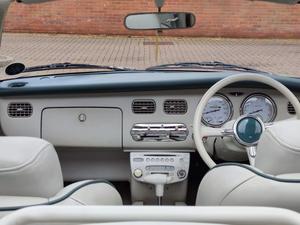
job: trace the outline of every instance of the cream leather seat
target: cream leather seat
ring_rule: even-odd
[[[213,168],[206,174],[201,183],[198,192],[196,204],[205,206],[212,205],[251,206],[264,206],[285,208],[300,212],[300,140],[299,136],[300,124],[300,120],[292,121],[280,122],[267,129],[262,135],[257,148],[255,163],[255,167],[247,165],[233,163],[218,165]]]
[[[109,182],[102,180],[88,180],[74,183],[64,188],[62,173],[58,157],[54,148],[49,142],[40,139],[25,137],[0,137],[0,212],[16,210],[23,206],[40,204],[51,205],[55,204],[62,205],[122,205],[122,200],[120,195],[116,190]]]
[[[264,206],[285,208],[300,212],[300,174],[289,174],[274,176],[266,174],[255,168],[247,165],[230,163],[228,164],[218,165],[209,171],[203,179],[200,185],[197,196],[196,205],[207,206]]]

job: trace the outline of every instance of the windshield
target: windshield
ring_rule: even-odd
[[[133,68],[141,70],[157,65],[184,62],[219,62],[251,68],[285,76],[300,76],[299,64],[300,60],[300,5],[286,5],[264,2],[254,2],[243,0],[236,0],[220,4],[220,1],[178,1],[176,6],[171,0],[166,0],[161,11],[187,11],[195,14],[195,24],[192,28],[157,31],[135,30],[125,29],[124,20],[127,14],[146,11],[158,11],[153,1],[141,1],[133,5],[129,5],[129,1],[112,1],[98,0],[88,1],[80,0],[75,3],[65,0],[61,0],[38,4],[27,5],[18,3],[12,3],[7,14],[1,46],[1,57],[5,60],[24,63],[26,67],[68,62],[72,63]],[[19,76],[27,76],[58,73],[57,71],[24,72]],[[178,18],[171,15],[175,18],[166,20],[169,24],[177,22]],[[97,68],[83,68],[79,71],[100,70]],[[14,78],[1,73],[0,79]],[[65,73],[68,71],[64,70],[59,73]]]

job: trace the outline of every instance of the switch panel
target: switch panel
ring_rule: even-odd
[[[189,169],[190,159],[190,153],[181,153],[159,152],[160,153],[154,152],[131,152],[130,155],[131,172],[134,179],[144,183],[144,177],[154,174],[165,174],[172,178],[169,183],[175,183],[183,181],[187,178]]]

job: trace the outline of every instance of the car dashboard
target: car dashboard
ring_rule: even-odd
[[[84,179],[103,178],[115,181],[126,180],[130,182],[133,201],[140,199],[153,204],[151,197],[146,194],[149,186],[143,184],[143,174],[162,170],[174,175],[177,179],[184,181],[179,184],[171,184],[166,193],[166,200],[181,202],[185,201],[187,189],[187,178],[191,159],[189,154],[196,151],[193,136],[193,120],[197,105],[207,90],[217,81],[235,73],[231,72],[218,73],[164,72],[140,72],[142,73],[96,74],[36,77],[7,80],[0,83],[0,121],[3,135],[10,136],[27,136],[45,139],[54,145],[59,155],[65,180],[72,181]],[[275,90],[260,84],[250,83],[242,83],[224,88],[210,100],[204,112],[202,123],[207,126],[220,127],[227,122],[247,114],[258,116],[266,123],[287,119],[296,116],[293,107],[285,97]],[[241,161],[245,160],[245,151],[229,143],[219,143],[219,148],[226,149],[231,152],[230,157],[222,160],[234,160]],[[298,95],[297,85],[298,79],[290,78],[274,77],[291,88]],[[217,139],[207,139],[206,144],[209,152],[216,151],[218,143]]]
[[[194,90],[159,91],[132,92],[97,94],[89,94],[54,96],[14,96],[2,98],[0,103],[1,123],[4,134],[8,136],[28,136],[44,138],[57,146],[86,147],[92,147],[125,150],[162,149],[185,150],[189,151],[194,149],[192,137],[192,129],[193,117],[198,104],[206,89],[196,89]],[[241,89],[229,88],[221,91],[209,102],[203,117],[203,122],[206,126],[219,127],[230,120],[249,113],[255,115],[261,116],[266,123],[289,118],[293,116],[294,112],[287,99],[274,90],[251,88]],[[160,125],[156,129],[162,126],[172,126],[173,123],[174,128],[186,127],[186,136],[178,140],[170,138],[165,140],[158,137],[138,138],[133,134],[139,127],[147,129],[153,125]]]
[[[64,147],[92,147],[106,149],[117,149],[127,151],[149,149],[168,149],[184,151],[191,151],[195,149],[192,138],[192,126],[195,110],[201,98],[209,87],[216,81],[235,73],[176,73],[150,72],[148,73],[129,73],[90,75],[77,75],[34,77],[3,81],[0,85],[0,119],[3,132],[8,136],[28,136],[44,138],[57,146]],[[235,87],[229,87],[222,90],[209,101],[203,116],[202,123],[207,126],[220,127],[227,122],[246,114],[260,117],[266,123],[289,118],[295,114],[292,107],[287,100],[277,91],[258,84],[245,83]],[[167,139],[163,134],[156,136],[153,130],[164,133],[169,129],[173,130]]]

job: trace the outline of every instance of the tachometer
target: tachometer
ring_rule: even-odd
[[[226,122],[230,120],[233,114],[233,109],[232,104],[228,98],[222,95],[216,95],[210,99],[207,104],[204,110],[202,118],[202,122],[206,125],[214,127],[219,127],[226,123]]]
[[[250,115],[260,117],[261,120],[266,123],[271,122],[275,119],[277,112],[276,104],[275,103],[269,96],[262,94],[253,94],[246,98],[243,102],[241,108],[241,115]]]

